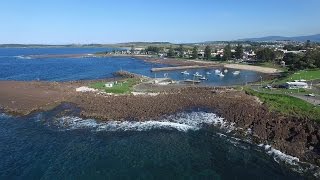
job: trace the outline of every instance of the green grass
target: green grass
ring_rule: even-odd
[[[320,122],[320,107],[316,106],[313,105],[307,102],[297,98],[282,94],[273,94],[257,92],[251,89],[245,89],[245,90],[248,94],[253,95],[257,97],[267,105],[271,111],[275,111],[287,116],[290,116],[300,118],[306,118]]]
[[[316,80],[320,79],[320,69],[317,69],[313,70],[304,70],[298,71],[294,73],[289,74],[284,78],[279,79],[276,83],[278,84],[283,83],[290,81],[298,80],[303,79],[308,81],[312,80]]]
[[[272,89],[260,88],[259,92],[271,93],[276,94],[304,94],[302,95],[308,94],[315,93],[315,92],[309,89],[290,89],[280,88]]]
[[[140,82],[140,79],[138,78],[131,78],[129,79],[123,80],[118,82],[118,84],[116,84],[111,88],[106,88],[105,85],[106,82],[100,82],[92,84],[90,87],[93,88],[101,90],[103,90],[108,93],[121,94],[126,94],[132,92],[132,87]]]
[[[287,68],[285,68],[277,64],[270,62],[263,62],[265,63],[252,64],[255,66],[259,66],[263,67],[274,68],[285,72],[286,70],[287,72]]]

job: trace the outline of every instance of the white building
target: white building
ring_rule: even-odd
[[[305,82],[287,82],[286,84],[286,88],[289,89],[305,89],[309,88],[308,84]]]
[[[109,82],[105,84],[105,87],[108,88],[112,88],[114,84],[113,82]]]

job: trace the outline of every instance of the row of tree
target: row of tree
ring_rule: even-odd
[[[300,54],[288,53],[283,57],[283,61],[285,62],[289,69],[290,70],[294,71],[298,70],[309,69],[320,68],[320,50],[314,49],[316,50],[309,50],[304,54]]]
[[[224,55],[222,56],[218,55],[214,57],[212,54],[213,50],[210,46],[206,46],[204,52],[204,59],[207,60],[229,60],[234,57],[238,59],[241,59],[243,54],[243,46],[239,44],[236,47],[235,53],[232,53],[232,49],[230,45],[225,46],[224,49]],[[185,53],[188,49],[183,46],[184,45],[180,45],[177,47],[173,48],[173,46],[170,46],[167,53],[167,57],[171,58],[178,57],[183,58],[185,54]],[[149,46],[144,50],[148,53],[151,54],[155,54],[164,53],[164,48],[155,46]],[[191,57],[193,59],[198,59],[199,57],[199,51],[198,46],[194,46],[192,50]],[[132,54],[134,48],[131,48]]]

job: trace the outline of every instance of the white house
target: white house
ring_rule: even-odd
[[[309,88],[308,84],[305,82],[287,82],[286,84],[286,88],[289,89],[305,89]]]
[[[108,88],[112,88],[114,84],[113,82],[109,82],[105,84],[105,87]]]

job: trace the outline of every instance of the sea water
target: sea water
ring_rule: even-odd
[[[154,78],[154,77],[161,78],[169,78],[182,81],[188,79],[194,80],[193,74],[197,72],[207,78],[202,84],[220,86],[240,84],[244,84],[255,81],[260,80],[260,74],[256,72],[242,70],[239,75],[233,75],[233,70],[229,69],[229,72],[224,73],[224,77],[217,76],[214,72],[216,68],[188,70],[189,75],[185,75],[181,74],[181,71],[159,72],[151,72],[152,68],[166,67],[171,65],[158,64],[150,63],[136,58],[126,57],[97,57],[59,58],[55,57],[49,58],[33,58],[29,55],[66,54],[91,54],[97,52],[105,52],[110,51],[113,49],[103,48],[0,48],[0,65],[1,69],[0,74],[0,80],[17,80],[28,81],[32,80],[51,81],[89,80],[94,79],[110,78],[114,77],[113,73],[120,70],[124,70]]]
[[[23,117],[14,117],[1,113],[0,118],[0,179],[140,179],[302,179],[310,174],[301,174],[294,171],[283,161],[278,162],[261,147],[233,137],[226,131],[235,127],[211,112],[182,112],[160,120],[152,120],[148,122],[133,122],[129,121],[121,122],[116,121],[102,122],[92,119],[82,119],[73,114],[60,113],[65,107],[59,107],[51,111],[38,113]],[[76,111],[67,111],[71,113]]]
[[[194,111],[178,113],[159,120],[152,120],[145,122],[118,121],[100,122],[94,119],[79,119],[79,110],[72,107],[68,114],[60,112],[71,107],[63,105],[51,111],[36,113],[23,117],[14,117],[0,112],[0,179],[159,179],[302,179],[306,177],[315,177],[316,172],[302,167],[295,157],[287,156],[267,145],[257,145],[235,138],[231,133],[236,127],[225,119],[209,112],[200,112]],[[30,49],[2,48],[0,52],[0,80],[35,80],[64,81],[113,77],[112,72],[122,69],[150,76],[160,76],[149,71],[153,67],[163,67],[166,65],[152,64],[133,58],[51,58],[35,59],[23,58],[27,55],[42,54],[68,54],[91,53],[106,50],[93,48],[68,49],[50,48]],[[230,83],[225,79],[213,80],[214,83],[222,85],[238,82],[244,82],[230,75]],[[176,72],[170,76],[181,76],[180,72]],[[249,71],[256,79],[258,74]],[[204,74],[206,70],[201,70]]]

